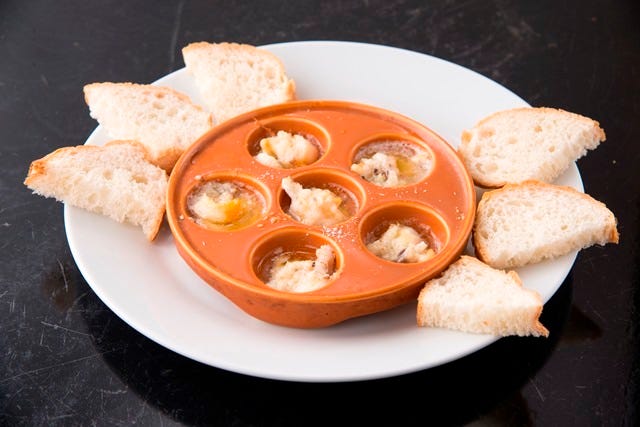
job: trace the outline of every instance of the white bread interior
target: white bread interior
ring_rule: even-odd
[[[213,120],[211,114],[203,108],[193,103],[189,97],[171,88],[159,86],[131,83],[118,83],[105,82],[89,84],[84,87],[85,101],[89,107],[91,116],[103,126],[112,138],[139,141],[146,149],[151,162],[170,172],[182,152],[212,127]]]
[[[516,183],[528,180],[538,180],[551,183],[558,177],[574,162],[605,140],[605,134],[597,121],[577,114],[558,109],[539,107],[541,108],[518,108],[497,112],[483,119],[471,129],[463,132],[458,152],[477,185],[495,189],[508,183]]]
[[[473,257],[463,255],[459,260],[449,266],[442,275],[427,282],[418,297],[417,322],[420,327],[437,327],[466,332],[499,336],[517,335],[522,336],[548,336],[548,331],[539,321],[543,306],[539,293],[524,288],[518,274],[513,271],[506,272],[492,268]]]
[[[113,141],[103,146],[91,146],[85,145],[61,148],[31,163],[28,174],[24,182],[34,193],[47,197],[109,217],[119,222],[125,222],[140,226],[148,240],[154,240],[159,230],[164,214],[168,178],[164,170],[147,161],[145,149],[138,143],[131,141]]]
[[[284,66],[278,57],[268,51],[246,44],[197,42],[188,45],[181,50],[187,70],[194,78],[197,87],[211,112],[219,123],[245,112],[266,106],[285,102],[295,99],[295,82],[287,76]]]
[[[478,205],[472,235],[477,258],[496,268],[514,268],[550,259],[597,244],[618,243],[617,221],[613,213],[602,203],[572,188],[535,181],[526,181],[519,184],[509,184],[500,189],[485,192]]]

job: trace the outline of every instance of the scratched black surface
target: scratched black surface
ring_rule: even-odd
[[[639,7],[635,1],[404,1],[248,2],[194,1],[3,1],[0,9],[0,424],[38,426],[73,425],[292,425],[589,425],[630,426],[639,424],[640,316],[638,220],[640,205],[640,149],[640,44]],[[66,242],[61,204],[32,195],[22,184],[30,162],[59,147],[83,143],[96,124],[89,116],[80,91],[85,83],[97,81],[148,82],[183,66],[179,48],[192,41],[235,41],[257,44],[314,39],[348,40],[384,44],[431,54],[473,69],[506,86],[533,105],[564,108],[598,119],[607,133],[607,142],[579,162],[586,191],[609,205],[619,218],[620,245],[582,250],[569,277],[545,307],[542,321],[551,329],[550,339],[506,338],[474,354],[438,368],[394,378],[354,383],[308,384],[259,379],[216,369],[179,356],[147,339],[114,315],[94,294],[77,269]]]

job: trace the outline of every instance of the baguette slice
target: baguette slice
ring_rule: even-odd
[[[104,126],[112,138],[138,141],[143,144],[148,153],[150,161],[170,172],[178,158],[187,147],[212,127],[212,116],[202,108],[192,103],[189,97],[173,89],[159,86],[130,83],[118,83],[105,82],[89,84],[84,87],[85,100],[90,109],[91,116]]]
[[[187,70],[193,75],[196,85],[203,96],[207,105],[219,123],[245,112],[261,107],[293,100],[295,96],[295,82],[286,75],[284,66],[278,57],[267,51],[245,44],[196,42],[183,47],[182,53]]]
[[[483,119],[470,130],[463,132],[458,152],[477,185],[484,187],[495,188],[511,183],[516,183],[532,179],[551,183],[565,171],[573,162],[598,146],[606,137],[598,122],[584,116],[558,109],[542,108],[516,108],[495,113]]]
[[[539,293],[524,288],[516,271],[506,271],[494,269],[475,258],[463,255],[460,259],[448,267],[441,276],[427,282],[418,297],[417,322],[419,326],[438,327],[473,333],[488,334],[499,336],[518,335],[548,336],[548,331],[539,321],[543,305]]]
[[[119,222],[125,222],[140,226],[149,241],[155,238],[160,228],[165,210],[165,203],[168,177],[164,170],[148,162],[144,148],[139,143],[132,141],[113,141],[103,146],[89,146],[85,145],[61,148],[31,163],[28,174],[24,182],[34,193],[47,197],[109,217]]]
[[[539,181],[527,181],[522,183],[506,185],[502,188],[484,193],[478,205],[472,236],[477,258],[495,268],[513,268],[556,257],[597,244],[618,243],[617,221],[613,213],[602,203],[572,188],[544,183]]]

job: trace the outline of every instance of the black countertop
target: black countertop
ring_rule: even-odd
[[[638,425],[640,421],[640,309],[638,232],[640,200],[640,149],[640,7],[635,1],[406,1],[248,2],[194,1],[158,2],[4,0],[0,5],[0,292],[0,424],[5,425],[405,425]],[[30,162],[62,146],[82,144],[95,127],[82,97],[82,85],[97,81],[150,82],[183,66],[180,47],[198,40],[243,42],[256,45],[299,40],[343,40],[382,44],[426,53],[470,68],[502,84],[533,105],[563,108],[597,119],[608,135],[605,143],[578,162],[586,192],[609,206],[619,219],[620,244],[582,250],[566,280],[545,307],[541,321],[552,331],[549,339],[509,337],[500,340],[476,353],[436,368],[392,378],[346,383],[299,383],[256,378],[207,366],[173,353],[132,329],[101,302],[77,269],[65,238],[62,204],[32,194],[22,183]]]

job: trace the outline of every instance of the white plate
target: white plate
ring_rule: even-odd
[[[303,330],[274,326],[247,315],[203,282],[179,257],[166,224],[155,242],[147,242],[141,230],[71,207],[65,207],[66,232],[73,256],[87,282],[106,305],[131,326],[154,341],[182,355],[218,368],[259,377],[310,382],[338,382],[388,377],[430,368],[464,356],[495,342],[495,337],[416,327],[414,304],[318,330]],[[500,109],[529,105],[508,90],[483,76],[457,65],[423,54],[384,46],[345,42],[318,41],[287,43],[264,46],[282,59],[289,75],[296,80],[298,99],[324,98],[363,102],[398,112],[426,124],[455,146],[463,129],[470,127],[483,117]],[[561,258],[518,270],[526,287],[537,290],[546,302],[561,284],[572,267],[576,253]],[[182,68],[156,82],[188,93],[196,103],[201,100],[189,75]],[[557,182],[582,190],[582,182],[575,164]],[[109,137],[99,125],[88,139],[87,144],[103,145]]]

